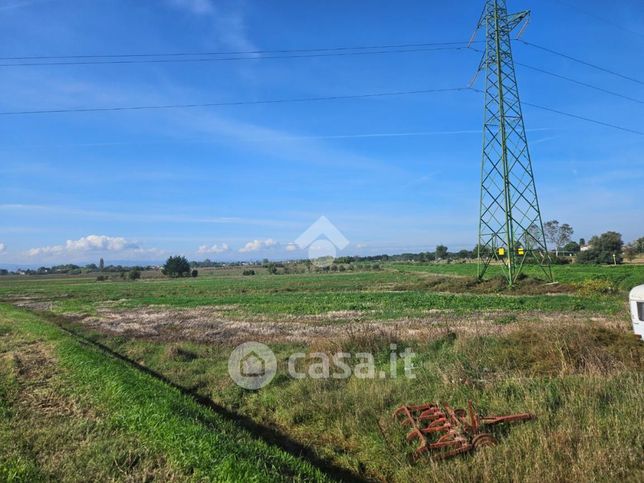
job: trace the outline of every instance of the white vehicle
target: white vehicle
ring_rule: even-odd
[[[629,296],[632,319],[633,329],[636,335],[640,336],[640,338],[644,338],[644,285],[640,285],[632,289]]]

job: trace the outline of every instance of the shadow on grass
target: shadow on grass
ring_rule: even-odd
[[[83,344],[97,349],[111,357],[115,358],[144,373],[159,380],[176,389],[196,402],[228,420],[233,422],[254,436],[295,456],[305,460],[331,478],[342,481],[361,482],[371,481],[347,469],[339,467],[317,456],[312,449],[299,443],[275,428],[260,424],[248,417],[234,412],[216,403],[211,399],[176,383],[159,373],[115,351],[103,344],[76,332],[64,317],[44,311],[32,310],[32,312],[51,322]],[[208,422],[200,421],[207,426]]]

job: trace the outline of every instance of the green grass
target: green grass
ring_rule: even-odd
[[[96,339],[216,402],[259,421],[268,421],[303,444],[312,445],[319,457],[350,470],[383,481],[630,481],[637,481],[643,469],[640,451],[644,441],[641,429],[641,395],[644,388],[644,347],[630,333],[589,324],[585,330],[574,327],[544,329],[528,323],[504,335],[460,337],[450,334],[435,340],[408,344],[418,353],[416,379],[404,379],[400,370],[396,379],[295,380],[285,376],[287,356],[296,351],[373,351],[379,368],[387,370],[390,341],[371,334],[349,342],[330,341],[313,346],[282,344],[272,345],[279,361],[278,375],[270,385],[257,392],[241,390],[230,381],[226,367],[230,347],[184,342],[156,342],[93,334]],[[494,429],[500,444],[492,449],[447,461],[410,464],[405,456],[413,449],[404,442],[405,429],[391,420],[391,413],[398,404],[444,401],[463,408],[469,399],[475,400],[482,414],[504,414],[529,411],[537,415],[537,421]]]
[[[554,265],[552,269],[555,280],[561,283],[579,283],[589,279],[602,279],[611,281],[622,290],[629,290],[633,287],[644,283],[644,265],[621,265],[617,266],[605,265],[584,265],[571,264],[567,265]],[[448,275],[468,276],[473,277],[477,275],[477,263],[426,264],[395,263],[396,269],[407,272],[421,272]],[[540,268],[532,266],[526,266],[523,271],[526,275],[544,279],[544,274]],[[491,266],[486,276],[491,277],[501,274],[499,267]]]
[[[381,369],[387,369],[390,340],[375,333],[297,344],[283,342],[272,344],[280,365],[272,384],[256,392],[239,389],[226,374],[231,345],[180,340],[150,340],[98,333],[68,321],[70,328],[244,418],[272,427],[298,444],[311,448],[319,462],[382,481],[640,481],[644,475],[642,460],[641,395],[644,391],[644,347],[630,333],[625,291],[644,281],[644,266],[613,267],[570,265],[553,267],[560,286],[545,286],[530,279],[512,291],[493,281],[474,284],[475,264],[391,264],[380,271],[243,277],[233,270],[213,271],[198,279],[95,282],[87,277],[0,279],[0,301],[53,302],[52,311],[59,314],[91,314],[107,306],[120,310],[157,305],[179,308],[205,306],[226,307],[225,317],[254,322],[348,310],[367,320],[412,317],[431,321],[431,309],[475,318],[488,312],[484,333],[477,327],[456,334],[441,326],[431,340],[394,341],[402,348],[408,345],[418,353],[416,379],[293,380],[284,373],[288,356],[295,351],[371,351]],[[28,414],[18,398],[24,384],[11,364],[0,365],[0,448],[18,433],[22,442],[11,451],[0,449],[3,473],[21,475],[26,480],[84,473],[82,468],[95,460],[92,474],[98,479],[119,479],[119,467],[134,479],[150,474],[159,479],[183,478],[225,479],[321,479],[321,473],[305,461],[269,445],[221,415],[208,410],[163,383],[74,340],[35,315],[4,306],[0,320],[0,348],[19,355],[25,346],[5,347],[17,338],[44,341],[51,346],[60,372],[54,392],[73,404],[90,407],[101,423],[81,418],[71,428],[48,420],[36,450],[29,443],[34,437],[20,421],[25,414],[33,427],[43,414]],[[442,462],[408,463],[404,429],[390,418],[396,405],[441,400],[461,408],[472,398],[483,414],[531,411],[537,415],[537,421],[494,429],[500,445],[474,454]],[[42,463],[65,427],[71,436],[69,452],[80,463],[62,468]],[[93,434],[85,454],[74,448],[74,435]],[[121,451],[97,441],[114,440]],[[580,315],[573,320],[564,318],[573,311]],[[529,266],[530,277],[539,275]]]
[[[54,351],[64,384],[63,395],[98,411],[102,416],[101,426],[123,438],[133,438],[138,448],[149,448],[153,454],[162,455],[181,474],[197,480],[206,479],[216,481],[261,481],[324,480],[324,475],[306,462],[261,441],[239,427],[235,422],[198,405],[195,401],[156,379],[138,371],[92,348],[80,345],[77,341],[31,314],[2,306],[0,310],[2,327],[21,337],[44,343]],[[24,442],[29,451],[7,455],[7,445],[0,450],[0,474],[20,480],[30,480],[38,476],[39,448]],[[12,399],[9,395],[15,382],[15,373],[5,369],[2,374],[1,411],[4,438],[7,426],[22,424],[11,413]],[[118,476],[117,467],[105,468],[110,462],[101,457],[103,466],[92,474],[91,467],[86,470],[72,465],[67,469],[78,471],[56,475],[69,480],[86,480],[105,475]],[[3,352],[12,349],[10,341],[3,341]],[[95,447],[88,456],[99,456],[100,447]]]
[[[465,283],[433,286],[426,277],[431,274],[444,275],[473,276],[477,270],[475,264],[389,264],[386,270],[375,272],[354,272],[338,274],[264,275],[245,277],[227,271],[203,278],[174,280],[157,279],[134,282],[99,282],[80,278],[40,279],[33,277],[22,279],[0,280],[0,300],[10,301],[17,297],[32,297],[53,301],[55,311],[93,314],[100,303],[109,302],[121,307],[136,307],[157,304],[178,307],[217,306],[234,306],[229,315],[241,317],[254,314],[273,315],[312,315],[345,310],[369,312],[374,318],[387,319],[424,316],[428,310],[452,310],[469,311],[492,310],[586,311],[613,314],[623,309],[623,294],[608,296],[578,292],[571,286],[571,293],[551,295],[542,293],[533,294],[505,290],[500,295],[494,287],[490,293],[466,293],[473,288]],[[644,281],[644,266],[603,267],[597,266],[567,265],[554,267],[557,278],[567,283],[576,284],[591,278],[604,278],[625,290]]]

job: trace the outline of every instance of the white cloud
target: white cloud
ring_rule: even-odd
[[[243,247],[239,249],[239,253],[245,253],[253,251],[258,251],[258,250],[271,248],[276,246],[279,244],[270,238],[265,240],[256,240],[249,242]]]
[[[0,253],[4,252],[6,250],[6,246],[5,244],[0,242]]]
[[[45,255],[50,255],[59,254],[64,251],[64,247],[59,245],[57,246],[48,246],[36,248],[32,248],[27,251],[27,255],[31,257],[35,257]]]
[[[89,235],[76,240],[67,240],[64,245],[55,245],[33,248],[26,252],[31,257],[64,254],[75,254],[89,252],[122,252],[132,250],[142,253],[149,252],[140,248],[136,243],[129,241],[122,237],[112,237],[104,235]]]
[[[139,248],[137,244],[128,241],[122,237],[111,237],[103,235],[89,235],[76,240],[67,240],[65,247],[67,251],[88,251],[92,250],[111,251],[121,251],[127,249],[134,249]]]
[[[367,244],[363,243],[357,243],[356,246],[356,248],[360,249],[362,248],[366,248],[367,246]]]
[[[286,246],[286,250],[290,252],[298,250],[300,248],[294,243],[290,243]]]
[[[215,244],[211,246],[203,245],[198,248],[197,253],[202,254],[215,254],[224,253],[229,251],[229,247],[225,242],[220,245]]]

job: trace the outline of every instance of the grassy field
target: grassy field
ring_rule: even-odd
[[[644,266],[596,267],[570,265],[554,267],[558,285],[545,285],[530,278],[511,291],[494,279],[479,285],[472,280],[477,268],[471,264],[385,264],[379,271],[314,274],[242,276],[239,271],[214,271],[202,278],[181,280],[147,279],[136,282],[97,282],[91,277],[0,279],[0,355],[0,475],[70,480],[91,479],[195,479],[237,480],[324,479],[394,481],[617,481],[640,481],[644,477],[642,424],[644,383],[643,346],[630,332],[625,291],[644,281]],[[444,401],[461,408],[472,398],[482,413],[534,412],[536,421],[494,429],[500,445],[453,460],[410,463],[403,429],[390,415],[398,404]],[[415,379],[404,378],[400,366],[395,379],[291,379],[286,372],[287,356],[296,351],[373,353],[378,370],[389,370],[390,343],[416,351]],[[233,383],[227,373],[227,358],[238,341],[257,340],[270,344],[278,359],[278,374],[271,384],[258,391],[245,391]],[[23,370],[30,357],[48,361]],[[104,348],[80,342],[61,327]],[[63,432],[72,435],[63,447],[56,443]],[[11,439],[20,442],[9,447],[3,443]]]
[[[53,303],[53,311],[92,314],[97,306],[109,301],[118,307],[129,308],[152,305],[163,305],[180,307],[215,306],[235,306],[233,312],[239,315],[304,315],[346,310],[369,311],[374,318],[392,319],[425,315],[428,310],[440,309],[468,311],[494,309],[506,310],[575,311],[583,310],[616,313],[623,309],[622,300],[598,291],[586,296],[573,288],[571,293],[560,294],[557,287],[542,287],[536,294],[507,291],[501,282],[483,287],[487,293],[472,293],[478,290],[471,279],[476,273],[476,264],[396,264],[375,272],[288,275],[243,277],[239,272],[226,271],[223,275],[184,280],[149,279],[135,283],[122,281],[97,283],[91,278],[51,278],[40,280],[36,278],[20,278],[0,283],[0,297],[10,301],[20,297]],[[556,279],[568,284],[582,284],[591,279],[604,281],[607,293],[644,283],[644,266],[613,267],[555,266]],[[450,276],[459,276],[461,281],[455,284]]]
[[[204,408],[178,390],[91,347],[85,346],[56,327],[31,314],[0,305],[0,442],[0,477],[3,481],[72,480],[78,481],[120,479],[142,480],[157,479],[207,479],[219,481],[263,481],[282,475],[284,480],[325,480],[324,476],[308,463],[264,442],[236,424],[235,419]]]

